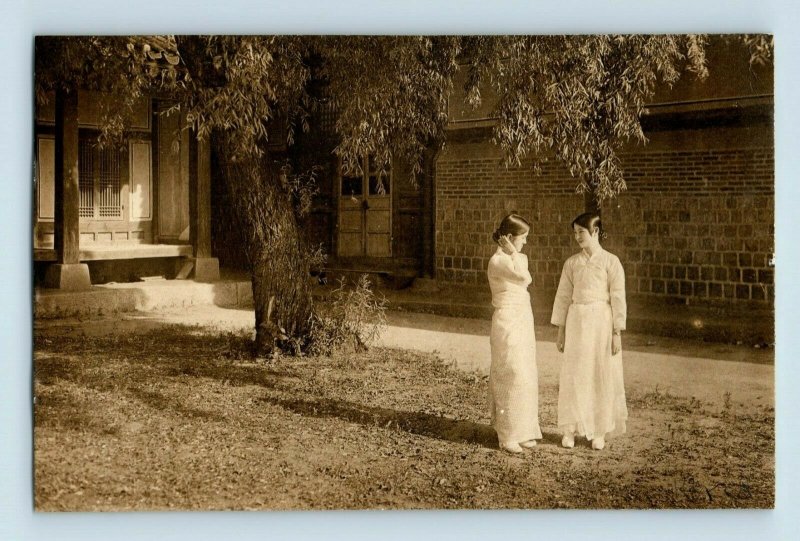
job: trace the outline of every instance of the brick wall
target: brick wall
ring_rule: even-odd
[[[770,126],[673,131],[649,134],[650,144],[626,150],[622,155],[628,189],[604,206],[603,216],[608,235],[604,247],[619,256],[626,271],[628,295],[674,302],[772,304],[774,300],[773,270],[769,262],[774,249],[774,165]],[[537,295],[551,297],[555,292],[563,261],[577,250],[569,231],[569,222],[584,209],[584,197],[575,193],[576,182],[555,160],[543,164],[541,175],[535,175],[529,162],[513,169],[502,166],[498,149],[475,134],[449,140],[437,164],[436,191],[436,269],[438,281],[485,286],[487,261],[495,251],[490,235],[506,212],[514,209],[534,223],[526,248]]]
[[[575,194],[573,184],[554,167],[545,166],[542,177],[533,179],[529,168],[524,167],[506,169],[498,166],[497,158],[475,157],[469,160],[453,162],[440,160],[437,167],[436,232],[436,252],[437,280],[478,285],[487,284],[486,271],[489,259],[497,248],[490,237],[504,215],[511,211],[516,211],[534,223],[525,250],[529,257],[535,288],[542,290],[554,289],[557,285],[561,263],[573,251],[569,244],[570,236],[567,224],[583,209],[583,197]]]
[[[448,141],[437,163],[436,182],[436,261],[438,280],[476,285],[488,285],[486,274],[489,259],[497,248],[490,236],[508,212],[515,211],[529,219],[533,225],[525,252],[529,257],[534,290],[537,294],[555,290],[563,261],[573,252],[567,224],[584,208],[583,196],[575,194],[575,184],[565,169],[553,161],[542,164],[542,175],[533,174],[531,162],[518,167],[503,167],[498,149],[487,140],[477,132],[471,134],[459,134],[458,139]]]
[[[770,263],[774,248],[774,199],[773,152],[771,148],[752,149],[641,152],[624,156],[628,190],[604,209],[604,223],[609,231],[606,248],[620,256],[626,267],[628,292],[646,296],[664,297],[685,302],[751,301],[770,304],[774,301],[774,273]]]

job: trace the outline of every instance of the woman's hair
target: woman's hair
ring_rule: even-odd
[[[591,212],[587,212],[576,217],[572,222],[570,226],[572,228],[577,225],[586,229],[591,233],[597,230],[599,239],[605,239],[606,235],[602,225],[601,218],[597,213]]]
[[[498,228],[493,232],[492,236],[493,242],[498,242],[501,236],[511,234],[515,236],[521,235],[529,232],[531,228],[531,224],[524,218],[518,214],[512,213],[503,218]]]

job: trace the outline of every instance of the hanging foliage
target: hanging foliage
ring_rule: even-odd
[[[299,132],[311,129],[310,117],[316,113],[336,111],[335,122],[325,125],[337,142],[334,152],[357,171],[363,155],[373,155],[380,172],[388,167],[391,156],[409,163],[418,174],[425,151],[443,141],[456,73],[464,73],[466,103],[478,106],[486,89],[493,91],[494,140],[511,166],[552,155],[569,169],[579,192],[590,190],[599,201],[613,197],[626,187],[618,153],[624,143],[646,140],[639,120],[658,85],[672,85],[684,73],[703,78],[707,72],[705,50],[709,37],[698,35],[597,35],[589,36],[177,36],[155,37],[49,37],[36,39],[36,94],[40,104],[55,88],[88,88],[112,92],[121,99],[105,115],[103,137],[119,135],[136,100],[150,92],[168,95],[185,114],[187,124],[201,140],[213,137],[245,238],[252,271],[259,347],[266,352],[280,342],[300,344],[313,316],[310,289],[307,279],[312,250],[306,246],[297,221],[313,191],[313,175],[292,175],[273,164],[270,137],[286,137],[280,144],[291,145]],[[740,36],[755,63],[772,61],[772,41],[770,36]]]

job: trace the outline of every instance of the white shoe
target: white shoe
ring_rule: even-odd
[[[602,437],[597,437],[592,440],[592,448],[596,450],[602,450],[605,446],[605,441],[604,437],[600,436]]]
[[[524,452],[523,448],[519,444],[515,442],[513,443],[502,443],[499,445],[500,449],[513,454],[518,454]]]
[[[531,440],[526,441],[519,444],[521,447],[529,449],[534,447],[538,444],[537,443],[535,439],[531,439]]]
[[[574,438],[574,434],[564,434],[561,443],[562,447],[569,448],[573,448],[575,444]]]

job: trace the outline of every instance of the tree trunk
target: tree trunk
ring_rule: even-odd
[[[222,175],[230,193],[238,223],[242,230],[251,275],[256,319],[256,350],[259,355],[271,354],[278,346],[297,354],[306,341],[312,308],[311,287],[309,277],[309,253],[299,229],[291,191],[283,178],[279,167],[272,163],[268,152],[262,158],[249,158],[233,161],[228,133],[215,138],[215,146]]]

